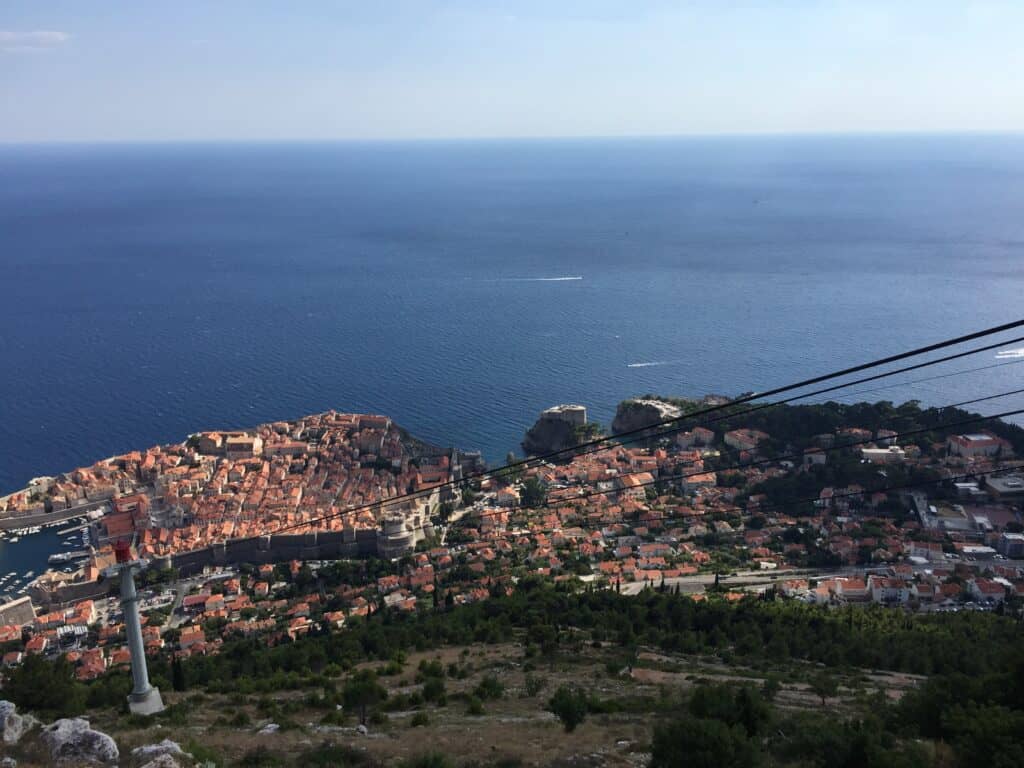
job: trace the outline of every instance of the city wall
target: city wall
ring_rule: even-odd
[[[109,502],[102,501],[84,504],[65,510],[56,510],[52,512],[34,511],[4,512],[0,518],[0,530],[6,530],[39,526],[44,526],[63,522],[85,516],[87,512],[104,507]]]
[[[306,534],[265,536],[254,538],[229,541],[206,548],[163,559],[154,564],[160,567],[174,567],[184,576],[201,573],[204,567],[226,566],[247,563],[256,565],[294,560],[325,560],[376,556],[378,535],[376,529],[360,529],[337,532],[314,532]]]
[[[344,531],[314,532],[305,534],[265,536],[230,541],[169,557],[154,559],[150,567],[178,569],[182,576],[201,574],[204,568],[284,562],[295,560],[322,560],[349,559],[374,556],[378,554],[379,533],[377,529],[349,529]],[[52,590],[30,587],[29,593],[35,603],[50,609],[85,599],[97,599],[117,592],[118,584],[116,578],[92,582],[72,584]]]

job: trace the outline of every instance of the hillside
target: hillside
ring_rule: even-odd
[[[611,592],[569,591],[530,581],[507,597],[435,614],[377,617],[348,629],[273,646],[239,639],[218,656],[189,659],[180,674],[156,664],[156,679],[168,692],[169,711],[150,720],[121,714],[127,678],[114,673],[81,689],[46,665],[26,667],[7,684],[8,692],[47,718],[87,704],[94,727],[114,736],[123,752],[171,736],[196,757],[220,765],[527,765],[690,766],[693,754],[712,749],[716,765],[964,766],[975,758],[996,766],[1020,765],[1024,669],[1019,650],[1024,637],[1019,623],[993,615],[969,614],[908,618],[882,609],[849,608],[836,611],[753,598],[732,602],[710,595],[702,600],[649,590],[632,599]],[[32,734],[10,751],[26,765],[44,765]]]

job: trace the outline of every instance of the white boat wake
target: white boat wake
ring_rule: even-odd
[[[509,277],[484,279],[483,282],[553,282],[582,281],[584,276],[557,276],[555,277]]]
[[[506,278],[510,281],[533,282],[554,282],[575,281],[579,281],[583,280],[583,276],[559,276],[557,277],[536,277],[514,278]]]
[[[642,368],[679,364],[684,361],[679,360],[670,360],[666,361],[638,362],[627,364],[627,368]]]

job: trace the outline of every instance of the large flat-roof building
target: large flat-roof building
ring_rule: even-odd
[[[33,605],[29,596],[24,596],[6,603],[0,604],[0,626],[14,626],[21,627],[32,623],[35,619],[35,610]]]
[[[998,498],[1024,498],[1024,475],[990,475],[985,478],[985,486],[992,494]]]
[[[947,440],[947,448],[950,454],[968,458],[983,456],[990,457],[1000,453],[1005,454],[1009,452],[1010,446],[1008,442],[996,436],[986,432],[950,436]]]
[[[1006,557],[1011,558],[1017,558],[1024,557],[1024,533],[1010,533],[1004,532],[1001,535],[996,547],[999,552]]]

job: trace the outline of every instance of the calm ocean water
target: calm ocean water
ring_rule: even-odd
[[[61,472],[118,452],[182,438],[198,429],[238,427],[330,409],[387,413],[425,439],[482,450],[493,461],[515,446],[539,410],[561,401],[583,402],[605,423],[623,397],[649,392],[686,395],[760,389],[1020,316],[1024,307],[1024,137],[906,137],[577,141],[2,147],[0,155],[0,491],[16,490],[34,475]],[[1024,366],[1011,366],[878,394],[941,403],[1020,386]],[[961,368],[995,362],[990,355],[960,363]]]

